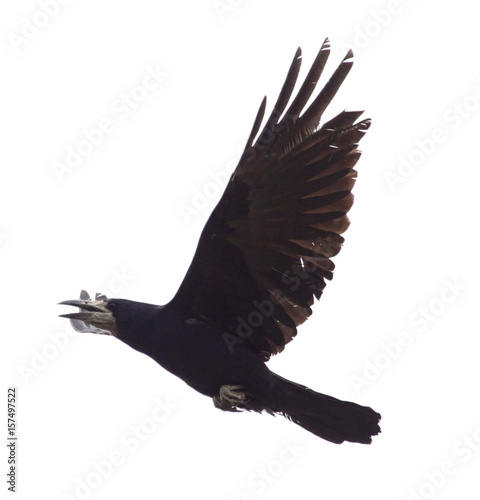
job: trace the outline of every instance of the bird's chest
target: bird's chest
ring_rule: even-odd
[[[153,352],[148,354],[166,369],[183,380],[189,385],[201,393],[211,397],[217,394],[221,385],[242,383],[242,378],[248,369],[249,360],[241,348],[231,352],[221,334],[205,325],[185,324],[171,330],[159,339]]]

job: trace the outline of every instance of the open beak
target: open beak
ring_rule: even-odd
[[[115,328],[115,320],[111,312],[107,307],[107,301],[106,297],[97,295],[96,299],[101,300],[91,300],[87,292],[83,291],[80,296],[80,300],[68,300],[60,302],[59,305],[67,305],[77,307],[81,311],[59,315],[61,317],[70,319],[73,327],[76,331],[100,334],[112,335]]]

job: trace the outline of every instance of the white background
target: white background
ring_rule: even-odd
[[[289,499],[338,499],[479,498],[480,441],[478,287],[478,219],[480,75],[478,16],[472,2],[388,1],[286,2],[245,0],[160,2],[146,0],[46,3],[24,0],[1,5],[1,107],[0,240],[3,396],[8,385],[18,386],[18,495],[20,499],[122,498]],[[382,432],[370,446],[327,443],[280,417],[251,414],[226,414],[147,358],[112,338],[73,334],[57,302],[77,297],[81,289],[147,302],[166,303],[175,293],[191,260],[199,234],[221,191],[212,178],[230,172],[246,139],[263,95],[273,104],[298,45],[303,49],[302,79],[326,35],[331,38],[332,52],[326,71],[328,77],[351,45],[355,53],[355,65],[326,117],[344,109],[366,109],[374,124],[364,139],[350,227],[332,282],[295,341],[268,365],[273,371],[325,393],[371,406],[382,413]],[[60,175],[53,168],[103,120],[111,120],[111,129],[73,169]],[[148,68],[164,73],[161,85],[141,91]],[[119,98],[133,94],[135,107],[119,112]],[[184,208],[200,202],[200,192],[205,206],[187,218]],[[7,449],[3,447],[0,470],[6,471]],[[2,471],[2,491],[8,488]]]

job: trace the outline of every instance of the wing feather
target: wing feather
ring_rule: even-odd
[[[212,213],[202,233],[194,258],[182,284],[169,306],[215,326],[217,331],[223,332],[230,348],[240,342],[246,344],[265,359],[278,352],[296,335],[297,329],[312,313],[311,305],[321,297],[326,281],[332,279],[334,267],[331,258],[339,252],[344,240],[341,235],[349,225],[348,213],[353,203],[352,189],[356,180],[355,166],[360,156],[357,145],[371,124],[369,120],[357,121],[362,112],[343,111],[319,127],[322,116],[353,65],[351,50],[311,104],[305,108],[325,67],[329,53],[329,43],[326,39],[297,94],[288,108],[300,69],[301,49],[297,50],[275,105],[261,132],[259,132],[266,108],[266,98],[262,101],[244,151],[220,201]]]

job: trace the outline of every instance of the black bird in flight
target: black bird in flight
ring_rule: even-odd
[[[160,306],[97,295],[93,301],[84,291],[79,300],[69,300],[60,303],[80,308],[80,312],[61,315],[71,319],[77,330],[112,335],[138,351],[146,354],[197,391],[213,399],[215,407],[227,411],[250,410],[282,415],[314,434],[333,443],[351,442],[370,443],[371,437],[378,434],[380,415],[370,408],[339,400],[290,381],[270,371],[266,364],[271,356],[280,352],[296,335],[297,329],[312,313],[313,298],[320,298],[334,268],[331,258],[339,252],[344,240],[341,235],[349,225],[347,214],[353,203],[352,189],[356,179],[355,165],[360,156],[357,144],[369,127],[370,120],[356,121],[363,112],[344,111],[320,126],[321,117],[352,67],[353,53],[349,52],[310,106],[305,107],[315,88],[329,56],[328,38],[324,43],[297,94],[288,107],[301,65],[301,49],[297,50],[274,108],[259,135],[267,98],[262,101],[244,151],[222,197],[204,227],[193,260],[177,293],[167,305]]]

